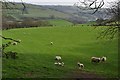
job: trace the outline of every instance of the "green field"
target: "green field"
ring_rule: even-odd
[[[21,39],[21,43],[15,46],[11,46],[5,50],[8,51],[14,51],[18,52],[18,54],[19,58],[15,60],[11,59],[7,59],[3,58],[3,78],[33,78],[38,77],[36,78],[43,77],[65,77],[73,71],[78,69],[77,63],[78,61],[82,62],[85,66],[84,71],[93,72],[100,75],[108,77],[117,77],[118,75],[118,46],[117,39],[109,40],[105,40],[100,39],[98,40],[95,38],[99,35],[97,33],[101,30],[97,29],[92,28],[94,27],[80,26],[75,26],[73,27],[50,27],[30,28],[22,28],[18,29],[4,30],[2,34],[6,37],[11,37],[15,39]],[[107,57],[107,61],[105,63],[93,64],[90,61],[90,60],[92,56],[96,56],[100,57],[105,56]],[[55,60],[54,61],[55,55],[61,55],[65,65],[64,67],[55,66],[54,64]],[[51,45],[50,44],[51,40],[55,44]],[[2,43],[5,43],[4,39]]]
[[[52,20],[48,20],[48,22],[54,26],[57,26],[55,27],[60,26],[64,27],[67,26],[72,26],[73,24],[73,23],[66,20],[58,19],[54,19]]]

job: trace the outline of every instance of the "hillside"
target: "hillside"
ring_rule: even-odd
[[[85,8],[83,7],[79,7],[79,8],[75,6],[42,6],[50,9],[55,9],[53,10],[59,11],[65,13],[66,13],[75,17],[85,19],[83,20],[90,21],[95,21],[97,17],[98,18],[101,18],[106,19],[104,18],[109,18],[108,14],[107,16],[105,12],[106,12],[106,9],[103,8],[99,10],[99,11],[94,14],[91,14],[94,12],[90,10],[85,10]]]
[[[100,13],[98,11],[97,13],[92,15],[91,13],[90,15],[91,11],[86,11],[82,9],[78,9],[77,7],[73,6],[46,6],[34,5],[30,4],[26,4],[25,3],[26,7],[23,13],[22,9],[23,11],[23,5],[22,7],[21,3],[14,3],[17,5],[13,6],[16,8],[14,9],[7,9],[3,8],[3,16],[8,16],[6,17],[10,16],[11,17],[10,19],[12,18],[16,20],[22,20],[26,18],[39,19],[63,19],[71,21],[75,23],[83,23],[89,21],[95,21],[97,17],[98,18],[104,18],[105,12],[103,8]]]
[[[117,77],[118,73],[118,40],[116,39],[110,41],[105,39],[96,39],[97,34],[99,31],[104,29],[104,27],[98,29],[94,29],[94,27],[81,26],[67,27],[61,27],[57,26],[59,27],[53,27],[25,28],[6,30],[4,30],[2,34],[6,37],[11,37],[15,39],[20,39],[22,43],[17,43],[19,44],[14,46],[12,45],[4,50],[7,52],[8,51],[14,51],[18,53],[18,57],[16,60],[10,59],[12,58],[7,59],[3,58],[2,63],[3,61],[3,70],[2,72],[3,78],[39,78],[58,77],[75,77],[74,74],[72,75],[73,70],[74,71],[76,75],[77,74],[75,71],[79,72],[80,75],[82,71],[84,71],[88,73],[93,73],[111,78],[113,77]],[[100,57],[105,56],[107,57],[107,61],[102,63],[91,63],[90,60],[92,56],[95,56]],[[63,62],[65,63],[64,67],[54,65],[55,60],[54,60],[56,55],[61,55],[62,57]],[[78,60],[79,61],[85,65],[84,69],[83,70],[79,70],[77,64]],[[1,40],[4,44],[10,41]],[[53,43],[53,45],[50,45],[51,40]],[[92,76],[85,76],[86,78]]]

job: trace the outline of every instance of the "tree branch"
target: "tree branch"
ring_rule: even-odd
[[[10,40],[20,43],[20,42],[21,41],[17,40],[11,38],[7,38],[1,35],[0,36],[0,37],[6,40]]]

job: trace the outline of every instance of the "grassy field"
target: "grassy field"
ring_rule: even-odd
[[[11,37],[15,39],[22,39],[21,43],[15,46],[10,46],[10,48],[5,49],[8,51],[12,50],[18,52],[18,54],[19,58],[15,60],[11,59],[7,59],[3,58],[3,78],[19,78],[19,77],[23,78],[30,77],[28,78],[41,77],[71,77],[69,76],[64,76],[70,74],[73,70],[78,70],[77,63],[78,61],[82,62],[85,66],[84,71],[93,72],[103,76],[112,77],[116,77],[118,74],[118,46],[117,39],[109,40],[98,40],[96,39],[97,33],[101,30],[97,29],[93,30],[93,27],[81,26],[75,26],[73,27],[49,27],[31,28],[15,29],[7,30],[3,31],[3,35],[7,37]],[[100,57],[105,56],[107,57],[107,61],[105,63],[95,64],[91,64],[90,60],[92,56],[96,56]],[[65,65],[64,67],[55,66],[54,64],[55,60],[54,61],[55,55],[61,55]],[[50,44],[51,40],[55,44],[51,45]],[[3,42],[5,43],[4,39]]]
[[[52,19],[54,20],[48,20],[48,22],[54,26],[57,26],[55,27],[60,26],[64,27],[68,26],[72,26],[73,24],[73,23],[66,20],[58,19],[60,20],[56,19]]]

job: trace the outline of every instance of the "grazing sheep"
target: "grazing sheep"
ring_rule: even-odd
[[[64,66],[64,62],[58,62],[59,64],[59,66]]]
[[[98,63],[101,61],[101,58],[96,57],[92,57],[91,60],[91,62]]]
[[[20,43],[21,41],[19,38],[18,42]]]
[[[17,42],[13,42],[12,45],[17,45]]]
[[[64,62],[56,62],[53,64],[60,66],[64,66]]]
[[[105,62],[107,58],[104,56],[101,58],[102,63],[103,62]]]
[[[56,55],[55,60],[60,61],[61,60],[61,56],[57,56]]]
[[[57,65],[60,63],[56,62],[53,64]]]
[[[83,64],[79,62],[77,64],[79,68],[80,69],[84,68],[84,64]]]
[[[51,45],[53,45],[53,42],[50,42]]]
[[[55,56],[55,58],[56,62],[54,63],[55,65],[64,66],[64,62],[62,62],[61,58],[62,60],[61,56]]]

